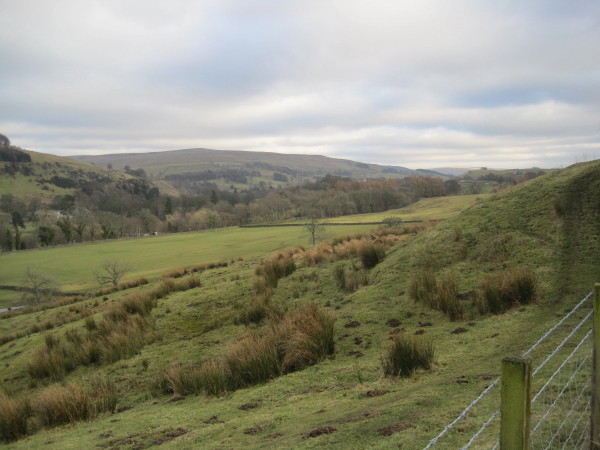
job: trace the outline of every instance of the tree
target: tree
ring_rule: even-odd
[[[15,232],[15,250],[21,250],[21,235],[20,228],[26,228],[22,217],[20,213],[14,210],[11,215],[12,217],[12,224],[14,228]]]
[[[67,215],[63,215],[57,220],[56,224],[63,234],[65,239],[66,243],[70,243],[72,240],[73,228],[73,224],[71,220],[71,217]]]
[[[40,226],[38,230],[38,236],[42,245],[45,246],[49,246],[53,244],[53,242],[55,235],[55,231],[52,227],[46,226]]]
[[[112,285],[116,287],[124,275],[132,269],[126,264],[119,263],[118,261],[107,259],[102,264],[101,271],[95,273],[96,278],[98,282],[102,285],[112,283]]]
[[[10,140],[5,135],[1,134],[0,135],[0,146],[7,147],[11,145]]]
[[[34,270],[29,266],[26,271],[24,280],[23,281],[23,287],[25,292],[23,296],[24,303],[38,304],[49,299],[58,292],[55,279],[49,275]]]
[[[308,217],[308,221],[305,224],[305,229],[308,233],[310,237],[313,247],[316,243],[316,241],[322,239],[325,229],[324,225],[320,221],[320,217],[316,214],[312,214]]]

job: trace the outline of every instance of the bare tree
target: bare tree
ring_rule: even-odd
[[[115,288],[124,275],[132,269],[127,265],[114,260],[109,259],[102,262],[101,271],[94,273],[98,282],[102,285],[111,283]]]
[[[319,216],[316,214],[310,214],[307,221],[304,226],[310,237],[313,247],[317,241],[322,239],[325,231],[325,227],[321,222]]]
[[[23,291],[24,289],[23,299],[25,303],[39,304],[40,303],[48,300],[58,292],[55,279],[49,275],[36,271],[28,267],[23,282]]]

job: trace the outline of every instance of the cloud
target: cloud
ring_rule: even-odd
[[[533,2],[456,1],[428,0],[417,2],[339,0],[274,2],[264,1],[174,1],[56,0],[49,2],[0,0],[0,131],[25,148],[65,155],[89,152],[147,151],[197,147],[321,154],[378,163],[420,167],[461,164],[511,167],[517,165],[566,165],[586,155],[600,154],[600,61],[595,56],[600,38],[598,2],[588,0]]]

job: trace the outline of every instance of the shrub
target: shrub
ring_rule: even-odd
[[[435,276],[432,270],[428,268],[421,268],[413,272],[409,280],[408,290],[410,296],[413,300],[421,302],[432,308],[436,308],[436,303],[434,297],[436,286]]]
[[[385,258],[385,249],[383,245],[378,243],[366,241],[361,244],[358,250],[362,266],[365,269],[370,269],[374,267]]]
[[[522,304],[527,304],[531,302],[535,299],[537,292],[537,280],[534,273],[525,269],[516,269],[511,271],[505,271],[494,274],[484,279],[482,282],[480,293],[479,308],[481,313],[489,311],[494,314],[499,314],[504,312],[510,308]]]
[[[4,442],[9,442],[17,439],[22,436],[26,435],[28,429],[27,424],[31,411],[29,402],[25,399],[13,398],[0,391],[0,440]]]
[[[409,377],[418,369],[430,369],[435,357],[435,350],[432,342],[416,336],[408,336],[404,334],[399,334],[394,336],[387,348],[382,361],[382,366],[385,376],[392,376]]]

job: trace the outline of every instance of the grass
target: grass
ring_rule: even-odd
[[[387,376],[411,377],[418,369],[428,370],[432,367],[435,356],[435,349],[433,343],[429,340],[424,338],[413,336],[408,336],[404,334],[395,335],[388,345],[382,360],[383,373]]]
[[[162,337],[115,363],[79,367],[66,375],[65,383],[76,382],[95,373],[117,379],[119,416],[98,415],[95,420],[41,431],[12,443],[13,448],[39,448],[49,441],[61,448],[132,445],[149,446],[168,438],[170,447],[283,448],[391,448],[401,442],[405,448],[421,448],[453,419],[500,373],[500,361],[506,354],[524,351],[590,289],[595,266],[575,261],[578,271],[569,271],[569,293],[561,293],[557,282],[569,261],[586,260],[587,249],[595,250],[593,234],[586,231],[573,242],[564,239],[568,220],[596,221],[591,202],[581,202],[581,217],[566,209],[562,217],[555,216],[552,200],[577,185],[585,193],[587,184],[581,180],[591,170],[589,165],[575,167],[519,186],[481,203],[460,216],[415,235],[406,235],[387,251],[385,259],[369,270],[369,284],[353,292],[341,291],[336,276],[336,266],[343,263],[346,270],[361,266],[357,253],[342,262],[336,258],[309,267],[298,261],[296,271],[278,280],[268,302],[282,311],[294,311],[312,303],[338,318],[333,326],[335,357],[316,360],[305,356],[314,348],[328,348],[327,340],[308,345],[301,332],[288,341],[297,345],[285,367],[304,367],[277,377],[269,370],[271,357],[253,362],[248,345],[272,350],[273,346],[257,343],[272,332],[270,321],[235,325],[234,318],[254,300],[253,285],[256,267],[269,255],[265,253],[198,273],[203,285],[195,290],[175,292],[159,299],[150,316]],[[0,320],[0,335],[25,332],[34,324],[55,323],[52,333],[63,335],[72,326],[84,337],[87,322],[98,327],[109,308],[127,296],[159,287],[159,275],[183,263],[165,265],[148,286],[112,293],[103,298],[83,298],[74,303],[15,314]],[[537,281],[536,300],[498,315],[482,314],[470,303],[486,276],[521,269],[534,273]],[[47,347],[43,333],[35,332],[0,345],[0,380],[14,399],[30,395],[25,365],[37,347]],[[386,343],[402,337],[428,339],[435,345],[435,359],[429,370],[418,369],[411,377],[382,377]],[[434,274],[433,292],[447,291],[446,298],[458,298],[464,307],[463,318],[453,323],[443,312],[411,299],[409,285],[410,275],[427,266]],[[152,388],[158,374],[180,365],[202,381],[199,394],[157,395]],[[242,367],[245,356],[267,374],[267,381],[250,386],[247,379],[236,382],[243,388],[232,391],[222,366],[225,355],[237,355],[241,355],[236,367]],[[466,419],[459,432],[451,433],[444,445],[458,449],[479,426],[475,422],[488,412],[484,411]],[[89,308],[91,315],[60,326],[59,316],[75,306]],[[482,248],[501,234],[506,240],[493,245],[499,250],[496,257],[482,260]],[[403,422],[391,436],[381,432]],[[336,430],[325,434],[311,433],[320,429]],[[342,238],[330,248],[350,241]],[[179,392],[188,392],[182,383]]]

